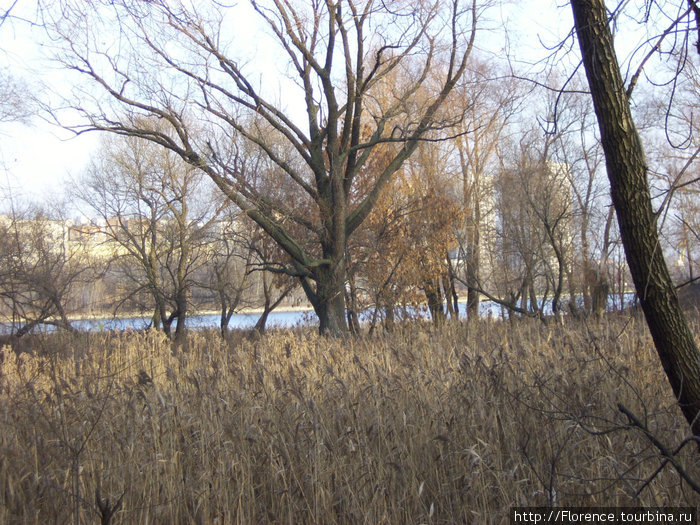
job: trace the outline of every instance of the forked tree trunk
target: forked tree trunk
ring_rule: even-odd
[[[571,0],[577,33],[600,130],[612,195],[627,260],[639,299],[658,354],[678,402],[695,435],[700,437],[700,421],[697,416],[700,410],[700,354],[687,324],[661,251],[657,229],[656,217],[653,211],[647,177],[648,170],[641,141],[633,120],[616,56],[603,0]]]
[[[270,313],[276,309],[289,294],[293,288],[292,286],[287,286],[280,294],[277,298],[273,300],[272,292],[273,286],[269,281],[266,273],[263,273],[263,286],[264,300],[263,311],[258,319],[254,328],[259,334],[263,334],[266,329],[266,324]]]
[[[226,339],[228,332],[228,327],[234,311],[232,308],[227,308],[225,304],[221,308],[220,319],[220,323],[219,327],[220,329],[220,333],[223,339]]]

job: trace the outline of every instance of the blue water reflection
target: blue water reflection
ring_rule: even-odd
[[[128,330],[140,330],[150,327],[151,316],[131,316],[129,317],[75,320],[72,324],[78,331]],[[274,311],[269,314],[266,327],[289,328],[297,326],[312,326],[318,324],[318,320],[313,311],[309,310],[297,310],[293,311]],[[187,325],[189,329],[219,328],[221,317],[217,314],[191,316],[187,320]],[[259,319],[259,313],[240,313],[232,316],[228,328],[233,330],[253,328]],[[479,309],[480,317],[485,318],[506,318],[509,314],[506,308],[492,301],[481,301]],[[407,313],[413,316],[428,318],[427,308],[415,309],[409,309]],[[620,296],[610,296],[608,300],[609,309],[620,309]],[[636,297],[632,292],[624,295],[625,307],[633,305]],[[460,301],[459,306],[460,318],[466,318],[466,301]],[[0,324],[0,334],[6,334],[11,333],[11,324]],[[543,302],[543,310],[546,315],[551,314],[551,300]],[[51,332],[56,328],[49,326],[36,327],[35,331]],[[371,311],[361,315],[361,320],[366,321],[370,319]],[[399,313],[398,318],[404,317]]]
[[[72,323],[75,328],[82,331],[109,330],[125,330],[129,329],[138,330],[149,328],[151,324],[151,317],[131,317],[127,318],[116,318],[96,320],[79,320]],[[266,327],[288,328],[300,325],[311,325],[318,321],[312,311],[273,311],[268,317]],[[187,317],[187,327],[193,329],[214,328],[218,329],[220,325],[220,317],[217,313],[207,315],[198,315]],[[233,330],[238,329],[249,329],[254,327],[261,315],[256,313],[241,313],[233,315],[229,323],[228,328]],[[175,328],[176,322],[172,327]]]

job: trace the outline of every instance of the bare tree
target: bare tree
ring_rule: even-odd
[[[610,288],[609,262],[614,240],[612,235],[617,231],[613,228],[614,210],[609,201],[609,189],[603,175],[604,159],[592,105],[588,96],[580,86],[579,78],[571,82],[573,92],[563,96],[554,92],[555,102],[552,106],[556,111],[555,128],[552,132],[551,150],[553,158],[563,167],[571,198],[571,215],[577,241],[573,242],[569,272],[570,306],[575,313],[579,312],[579,300],[582,296],[584,312],[600,314],[607,308],[608,293]]]
[[[16,6],[19,0],[13,0],[13,1],[9,6],[4,9],[4,11],[0,11],[0,26],[4,23],[6,19],[10,16],[11,12]]]
[[[534,199],[534,195],[547,186],[547,172],[545,164],[534,151],[530,150],[524,138],[509,155],[503,157],[503,164],[495,183],[497,224],[496,265],[492,270],[501,275],[495,282],[500,298],[490,295],[494,299],[514,311],[539,316],[543,315],[543,304],[538,298],[538,294],[548,294],[547,270],[548,246],[547,234],[538,213],[539,209],[546,206],[547,197]]]
[[[464,117],[459,126],[462,132],[454,140],[461,172],[462,204],[466,217],[465,224],[458,236],[460,249],[459,258],[462,270],[460,280],[467,286],[467,317],[472,320],[478,320],[481,282],[482,252],[485,248],[482,239],[487,236],[484,225],[490,213],[489,203],[493,203],[492,195],[494,175],[498,168],[496,158],[501,141],[524,100],[521,86],[512,79],[492,80],[493,66],[480,61],[473,61],[457,89],[464,106]]]
[[[265,332],[269,316],[290,294],[298,285],[292,277],[283,272],[277,272],[273,270],[279,267],[289,257],[255,224],[250,242],[250,248],[254,255],[252,267],[253,275],[256,279],[262,296],[257,298],[259,306],[262,299],[262,311],[254,327],[260,334]]]
[[[31,104],[26,100],[27,86],[20,80],[11,75],[6,71],[0,70],[0,123],[11,122],[19,122],[26,121],[32,113]]]
[[[0,123],[11,122],[22,122],[27,120],[34,112],[36,108],[26,84],[23,80],[5,69],[0,69]],[[5,7],[0,9],[0,28],[1,30],[7,21],[16,18],[14,13],[19,3],[19,0],[13,0]],[[20,20],[21,24],[26,21]]]
[[[83,2],[66,2],[51,31],[65,43],[62,61],[81,78],[75,85],[91,80],[90,88],[68,103],[87,119],[73,130],[102,130],[144,138],[170,150],[211,177],[218,187],[283,248],[291,260],[287,272],[297,277],[319,317],[321,332],[340,333],[347,331],[345,315],[346,242],[367,217],[387,183],[430,129],[439,126],[438,113],[463,73],[475,38],[478,13],[476,0],[463,5],[459,0],[394,3],[349,0],[297,3],[283,1],[249,2],[286,62],[291,81],[284,85],[285,103],[278,103],[254,70],[237,57],[226,40],[228,22],[238,11],[211,1],[194,10],[189,3],[159,1],[143,2],[107,1],[92,10]],[[235,148],[241,138],[254,144],[277,167],[277,176],[286,178],[296,189],[297,208],[285,200],[273,200],[250,184]],[[359,203],[348,205],[359,174],[378,145],[388,141],[398,146]],[[429,80],[439,84],[435,97],[413,104],[415,93]],[[120,30],[119,48],[103,42],[101,30],[113,31],[116,26]],[[150,127],[141,115],[152,115],[168,126]],[[399,70],[408,81],[400,86],[387,81]],[[445,64],[440,78],[430,77],[429,72],[437,62]],[[292,106],[304,112],[299,118],[289,110]],[[275,145],[282,141],[291,147],[279,151]],[[265,126],[250,123],[252,114]],[[305,232],[294,235],[291,224]]]
[[[203,276],[197,280],[199,288],[214,297],[214,302],[218,303],[220,314],[220,330],[223,337],[227,336],[230,322],[234,314],[246,308],[263,307],[254,329],[261,333],[265,331],[268,318],[271,312],[281,304],[297,285],[294,279],[283,272],[274,272],[283,266],[286,255],[258,226],[239,210],[229,205],[213,226],[210,245],[206,248],[211,257],[203,268]]]
[[[641,140],[630,111],[629,99],[635,84],[625,87],[616,56],[606,8],[603,0],[571,0],[575,27],[598,121],[612,195],[628,263],[641,305],[661,362],[681,408],[695,436],[700,434],[700,353],[682,312],[676,292],[663,257],[657,229],[657,216],[652,207],[648,178],[648,168]]]
[[[13,208],[9,214],[0,217],[0,302],[4,314],[11,319],[11,334],[19,338],[42,324],[73,331],[69,316],[77,288],[91,279],[92,266],[88,254],[80,244],[71,242],[69,222],[61,218],[52,220],[45,210],[28,208],[23,211]]]
[[[74,195],[89,208],[88,215],[94,217],[94,226],[99,227],[106,239],[102,249],[127,285],[124,296],[117,305],[138,304],[137,298],[145,293],[150,299],[146,305],[152,312],[152,325],[170,334],[172,323],[176,322],[175,338],[183,336],[197,270],[208,260],[211,229],[222,207],[204,184],[205,177],[174,154],[134,137],[112,138],[103,142],[103,157],[93,163],[83,179],[75,183]]]
[[[640,132],[645,143],[648,162],[654,168],[649,171],[651,190],[660,215],[660,232],[677,264],[677,271],[674,276],[680,279],[679,286],[694,282],[697,276],[694,264],[697,259],[698,244],[700,231],[697,218],[700,192],[698,161],[700,157],[700,127],[695,114],[700,92],[700,60],[689,60],[684,63],[684,67],[680,72],[663,70],[666,75],[672,75],[677,86],[677,91],[674,97],[676,105],[688,109],[684,111],[674,110],[670,113],[667,94],[655,92],[650,93],[644,92],[645,111]],[[665,122],[667,132],[662,136],[654,123]]]
[[[214,301],[218,305],[220,313],[220,331],[222,336],[226,337],[231,319],[236,312],[245,307],[253,304],[250,300],[250,291],[254,284],[250,278],[250,269],[254,253],[249,241],[249,230],[243,223],[243,217],[229,206],[221,217],[212,226],[209,245],[206,249],[209,253],[208,261],[202,268],[203,275],[197,279],[198,287],[214,297]]]

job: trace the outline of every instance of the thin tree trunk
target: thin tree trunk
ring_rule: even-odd
[[[588,226],[588,213],[586,212],[583,217],[580,234],[581,244],[581,248],[582,270],[583,278],[581,281],[581,291],[583,298],[583,306],[585,312],[591,312],[591,279],[593,270],[591,261],[589,255]]]
[[[257,321],[255,327],[254,325],[254,330],[261,334],[265,333],[267,320],[271,311],[269,307],[269,302],[266,302],[263,311]]]
[[[632,118],[628,100],[615,53],[606,10],[603,0],[571,0],[575,25],[601,134],[613,202],[628,263],[639,299],[659,357],[680,406],[695,436],[700,436],[700,421],[697,416],[700,410],[700,354],[687,324],[661,251],[657,229],[656,217],[653,211],[647,177],[647,167],[642,143]]]
[[[480,250],[480,233],[479,231],[481,219],[480,201],[477,194],[476,198],[470,198],[471,205],[469,215],[467,219],[466,278],[468,290],[467,291],[467,316],[469,320],[478,320],[479,311],[480,295],[478,290],[479,284]],[[473,192],[478,192],[478,185],[474,185]]]
[[[286,287],[274,301],[272,299],[272,287],[265,277],[263,278],[264,286],[264,296],[265,294],[264,308],[254,328],[258,333],[263,334],[266,329],[266,324],[270,313],[272,313],[292,291],[294,287],[290,285]]]
[[[436,326],[441,324],[445,320],[445,316],[443,300],[439,279],[428,279],[424,286],[424,292],[427,298],[428,306],[433,322]]]
[[[221,310],[220,319],[220,332],[223,339],[226,339],[228,332],[228,326],[233,313],[233,309],[227,309],[225,305],[223,305]]]
[[[459,311],[455,312],[455,303],[453,299],[452,289],[451,282],[449,275],[445,275],[442,281],[443,290],[444,292],[447,315],[449,315],[450,319],[455,319]]]
[[[358,311],[358,306],[357,291],[355,283],[354,273],[348,271],[348,285],[346,293],[347,321],[351,331],[354,334],[360,334],[360,325]],[[346,256],[346,267],[350,268],[352,267],[349,255]]]
[[[448,253],[447,255],[448,267],[448,272],[446,278],[449,287],[449,291],[448,304],[451,299],[452,306],[449,313],[454,314],[455,319],[459,319],[459,298],[456,287],[456,281],[457,281],[454,267]]]
[[[552,300],[552,313],[556,314],[560,313],[561,306],[560,304],[560,300],[563,293],[564,285],[564,280],[566,268],[566,262],[561,248],[557,245],[554,234],[550,235],[550,239],[557,263],[557,276],[554,293]]]
[[[360,326],[359,317],[357,311],[357,302],[354,288],[351,284],[351,289],[347,293],[346,301],[347,307],[346,311],[347,315],[347,322],[350,328],[351,333],[356,334],[360,334]]]

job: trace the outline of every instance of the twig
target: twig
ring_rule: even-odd
[[[660,441],[633,413],[622,404],[618,402],[618,410],[627,416],[631,426],[637,427],[658,450],[665,459],[662,467],[667,463],[671,463],[678,473],[689,485],[696,493],[700,494],[700,487],[685,470],[675,457],[675,452],[673,452]],[[644,486],[648,485],[651,481],[661,470],[660,467],[649,480],[648,479]]]

